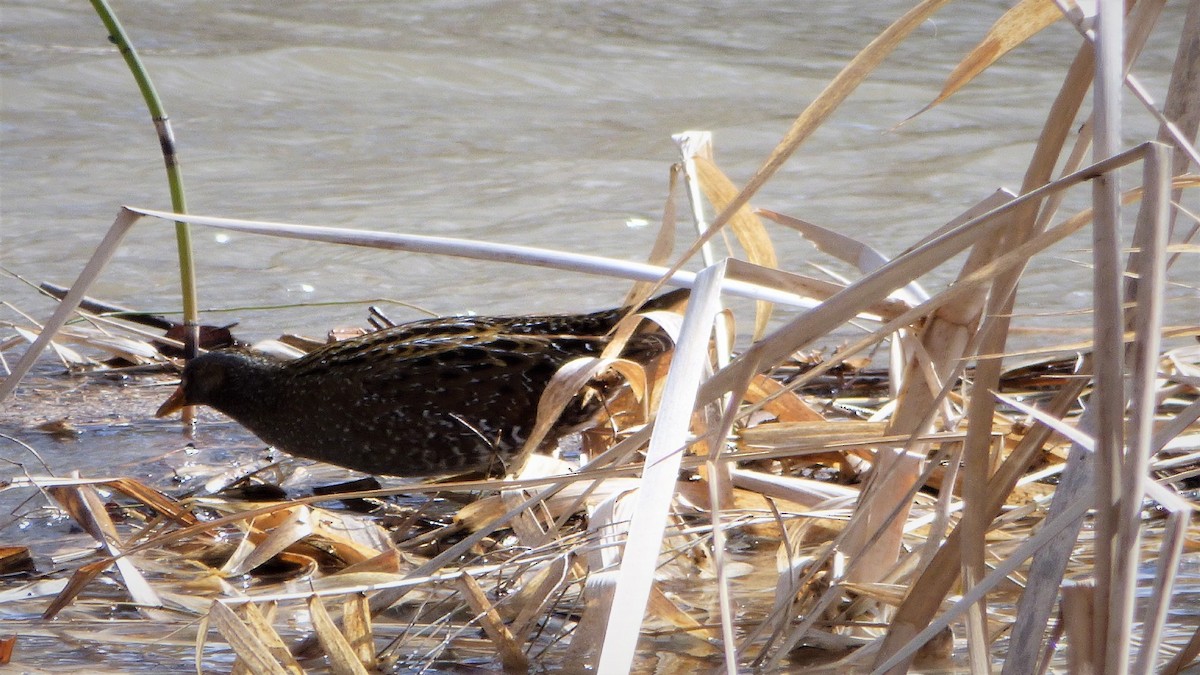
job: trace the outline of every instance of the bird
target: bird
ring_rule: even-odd
[[[414,321],[329,344],[294,360],[286,360],[238,347],[212,350],[187,362],[182,371],[179,386],[155,413],[162,418],[190,405],[207,405],[235,420],[269,445],[290,454],[376,475],[412,477],[463,473],[493,475],[504,474],[534,427],[540,398],[560,366],[581,356],[598,356],[612,339],[612,329],[633,307],[621,307],[585,314],[501,316],[455,316]],[[643,363],[672,349],[672,342],[659,327],[630,336],[621,357]],[[594,403],[566,411],[546,440],[554,440],[591,416],[598,406]],[[638,311],[673,309],[686,301],[689,291],[681,288],[646,301]]]

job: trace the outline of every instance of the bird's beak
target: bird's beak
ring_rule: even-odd
[[[158,409],[155,416],[161,418],[176,412],[187,406],[186,397],[182,383],[163,404]]]

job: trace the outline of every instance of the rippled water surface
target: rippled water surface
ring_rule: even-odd
[[[669,136],[685,129],[713,130],[719,163],[739,183],[750,176],[803,107],[854,53],[909,4],[892,3],[676,3],[368,2],[118,3],[116,8],[140,50],[175,125],[191,211],[196,213],[489,239],[643,260],[664,202],[668,167],[678,154]],[[1004,2],[953,4],[922,27],[793,159],[754,203],[853,233],[889,253],[901,250],[1000,186],[1017,187],[1037,132],[1078,41],[1069,27],[1055,24],[951,101],[898,129],[891,129],[933,98],[950,69],[999,14]],[[131,78],[86,4],[38,1],[2,3],[0,79],[3,88],[0,264],[30,280],[70,283],[121,204],[169,207],[157,141]],[[386,297],[419,304],[438,312],[564,310],[612,303],[621,291],[602,279],[457,260],[196,231],[204,307],[260,306]],[[93,294],[146,309],[177,308],[172,227],[148,221],[137,229]],[[252,338],[293,330],[319,334],[332,324],[361,323],[361,308],[322,307],[211,315],[213,323],[237,320]],[[1085,305],[1087,271],[1061,264],[1048,266],[1028,289],[1056,307]],[[1152,40],[1139,74],[1152,90],[1162,91],[1177,37],[1164,30]],[[775,230],[785,268],[808,271],[808,260],[824,261],[786,231]],[[14,280],[2,278],[4,298],[40,316],[48,308]],[[1146,114],[1132,111],[1128,127],[1148,135],[1155,128]]]
[[[906,0],[742,3],[441,1],[267,2],[118,2],[114,3],[168,109],[176,134],[192,213],[494,240],[640,260],[649,252],[665,199],[669,165],[678,158],[670,135],[690,128],[714,131],[717,161],[738,184],[752,175],[799,112],[856,52],[912,3]],[[1010,2],[954,2],[917,31],[798,152],[753,203],[857,236],[889,254],[899,252],[1000,187],[1018,188],[1038,132],[1079,41],[1071,27],[1056,24],[1013,53],[947,103],[897,128],[936,95],[948,73]],[[71,283],[122,204],[170,208],[158,144],[131,76],[86,2],[4,0],[0,10],[0,266],[32,282]],[[454,259],[318,245],[196,229],[202,307],[210,308],[287,307],[206,314],[206,323],[240,322],[241,335],[257,339],[291,331],[321,336],[331,325],[363,325],[364,307],[317,304],[383,298],[421,305],[439,313],[565,311],[612,304],[626,287],[604,279]],[[87,443],[33,438],[55,470],[96,471],[141,455],[154,457],[179,444],[177,433],[148,419],[159,397],[151,393],[88,412]],[[137,308],[170,311],[178,306],[173,229],[149,219],[138,226],[91,294]],[[1089,307],[1086,232],[1033,266],[1022,291],[1027,306],[1054,313]],[[1138,63],[1138,77],[1161,100],[1175,50],[1183,3],[1168,3],[1167,16]],[[13,307],[44,319],[52,306],[10,275],[0,273],[0,320],[18,320]],[[786,230],[773,229],[783,268],[808,273],[827,260]],[[1155,124],[1132,104],[1125,115],[1130,143],[1154,136]],[[934,287],[956,273],[950,266],[925,280]],[[398,305],[387,311],[400,320],[419,316]],[[1090,321],[1082,317],[1044,320],[1041,325]],[[3,445],[4,457],[27,456]]]

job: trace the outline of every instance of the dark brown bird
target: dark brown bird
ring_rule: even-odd
[[[578,357],[599,355],[611,338],[609,333],[630,308],[618,308],[588,314],[499,317],[451,317],[417,321],[328,345],[291,362],[237,348],[212,351],[187,363],[178,388],[156,413],[160,418],[189,405],[208,405],[235,419],[265,442],[288,453],[374,474],[409,476],[481,471],[500,473],[523,444],[535,424],[539,399],[559,367]],[[670,340],[660,331],[634,334],[621,356],[642,362],[671,348]],[[671,308],[683,302],[689,292],[685,288],[655,298],[642,305],[642,311]],[[582,410],[560,426],[587,419]]]

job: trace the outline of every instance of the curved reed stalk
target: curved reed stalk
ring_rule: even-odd
[[[163,154],[173,210],[178,213],[187,213],[185,192],[171,124],[161,100],[136,50],[112,9],[105,0],[92,0],[92,5],[109,32],[110,39],[119,49],[136,82],[152,118]],[[178,254],[184,322],[187,329],[184,340],[186,354],[189,359],[196,354],[198,337],[198,308],[190,231],[186,223],[176,221],[176,239]]]

